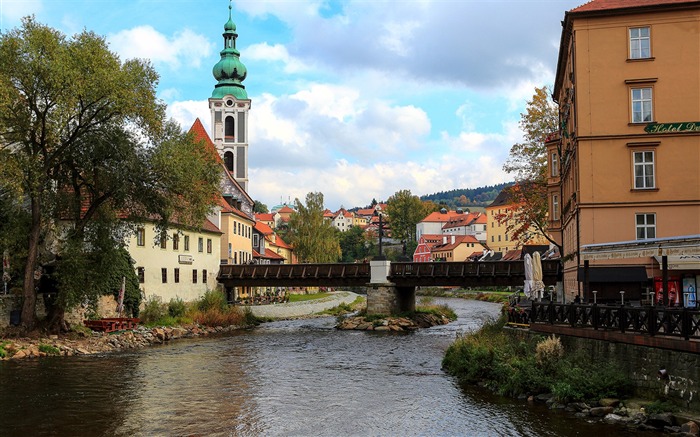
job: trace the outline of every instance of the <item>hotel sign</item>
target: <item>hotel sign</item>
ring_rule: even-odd
[[[644,130],[648,133],[652,134],[659,133],[666,133],[689,132],[700,132],[700,122],[676,122],[674,123],[651,123],[646,126]]]

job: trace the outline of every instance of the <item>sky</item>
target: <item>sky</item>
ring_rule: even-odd
[[[249,74],[244,82],[252,106],[249,116],[249,195],[271,207],[298,198],[303,200],[308,192],[323,192],[326,207],[333,210],[367,205],[373,200],[384,201],[401,189],[416,195],[509,182],[514,178],[502,170],[511,146],[523,139],[518,122],[537,86],[553,85],[564,13],[586,0],[346,0],[234,0],[231,13],[238,32],[237,47]],[[149,58],[159,75],[158,96],[168,107],[167,114],[187,130],[198,116],[209,131],[211,119],[207,103],[216,83],[211,71],[223,47],[223,27],[228,18],[230,0],[0,0],[0,32],[20,26],[22,17],[33,14],[38,21],[71,36],[85,29],[104,36],[120,59]]]

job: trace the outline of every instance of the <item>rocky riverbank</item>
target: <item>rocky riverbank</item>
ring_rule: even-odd
[[[541,394],[536,396],[520,397],[530,402],[545,402],[550,409],[567,411],[582,419],[598,421],[614,425],[624,426],[629,428],[647,431],[661,431],[684,437],[700,436],[700,428],[697,421],[681,414],[665,413],[649,413],[642,407],[632,402],[624,403],[617,399],[604,398],[595,403],[575,402],[564,404],[556,402],[554,394]]]
[[[55,334],[44,338],[25,338],[7,339],[0,341],[0,360],[13,360],[51,356],[66,356],[99,354],[131,349],[137,349],[153,345],[163,344],[171,340],[182,338],[192,338],[224,333],[244,328],[244,326],[212,327],[194,324],[175,327],[157,327],[153,328],[141,327],[133,330],[110,333],[93,332],[90,336],[81,332],[74,335],[60,337]]]
[[[360,316],[349,317],[344,319],[336,325],[336,329],[345,330],[380,331],[393,331],[398,332],[413,331],[422,328],[428,328],[433,326],[442,325],[449,323],[450,319],[443,315],[439,315],[422,313],[416,313],[408,317],[388,317],[376,319]]]

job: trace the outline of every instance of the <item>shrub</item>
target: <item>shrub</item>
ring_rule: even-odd
[[[672,413],[676,412],[680,409],[671,402],[663,400],[655,400],[654,402],[644,405],[644,408],[647,414],[659,414],[668,412]]]
[[[564,350],[560,339],[554,335],[553,335],[539,342],[536,347],[535,354],[537,365],[541,367],[545,371],[552,371],[556,365],[564,355]]]
[[[216,290],[208,290],[197,302],[197,307],[200,311],[205,312],[211,309],[216,309],[222,312],[227,309],[228,305],[226,298],[223,292]]]
[[[153,295],[147,299],[143,311],[140,312],[140,318],[144,324],[149,325],[154,324],[166,316],[167,312],[166,304],[165,306],[162,302],[162,300],[159,296]]]
[[[56,347],[46,344],[39,344],[38,348],[40,352],[44,352],[48,355],[60,355],[60,350]]]
[[[419,305],[427,306],[435,304],[434,303],[434,298],[431,296],[423,296],[420,298]]]
[[[170,316],[174,318],[178,318],[183,317],[186,313],[186,306],[183,300],[178,297],[178,298],[171,299],[168,305],[168,312]]]

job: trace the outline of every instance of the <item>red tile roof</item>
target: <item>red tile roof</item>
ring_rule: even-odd
[[[208,232],[222,234],[224,233],[215,225],[210,221],[206,218],[205,220],[201,227],[201,230]]]
[[[663,5],[700,4],[698,1],[678,0],[593,0],[569,11],[573,13],[600,11],[606,11],[630,8],[649,7]]]
[[[257,221],[274,222],[274,214],[270,213],[255,213],[255,218]]]
[[[280,260],[284,260],[286,259],[282,256],[273,251],[268,248],[265,248],[265,258]]]
[[[220,156],[214,144],[207,133],[206,130],[198,117],[194,122],[189,131],[191,133],[194,135],[195,139],[204,143],[206,148],[210,150],[214,154],[216,158],[219,163],[223,164],[223,161]]]
[[[263,222],[259,221],[257,221],[254,227],[256,230],[264,235],[270,235],[274,233],[274,232],[270,227],[270,226]]]
[[[443,236],[447,238],[447,243],[445,244],[440,243],[435,245],[430,249],[433,251],[440,251],[451,250],[462,244],[469,243],[473,243],[480,244],[478,240],[474,236],[470,235],[454,235],[455,240],[452,244],[452,237],[454,236],[448,235]]]
[[[286,205],[284,205],[284,206],[276,212],[281,213],[295,213],[295,211],[293,209]]]
[[[438,211],[439,212],[434,212],[430,214],[421,221],[424,222],[438,222],[445,223],[458,214],[456,211],[447,211],[446,213],[442,213]]]

